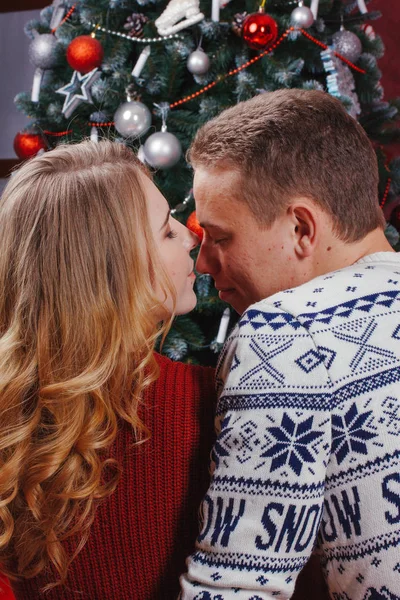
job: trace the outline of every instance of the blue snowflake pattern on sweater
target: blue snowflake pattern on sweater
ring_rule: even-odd
[[[368,421],[371,421],[372,415],[372,410],[358,414],[357,404],[353,403],[345,415],[332,415],[332,435],[333,441],[332,446],[332,450],[336,455],[337,461],[340,465],[351,451],[362,454],[367,455],[368,453],[366,441],[371,439],[377,437],[377,433],[370,430],[368,426]]]
[[[268,430],[277,442],[260,456],[265,457],[272,457],[270,469],[271,473],[282,466],[288,464],[296,475],[300,475],[304,463],[315,463],[315,452],[312,453],[311,444],[323,436],[323,432],[313,431],[313,417],[310,417],[299,423],[295,423],[286,412],[283,414],[281,427],[269,427]]]

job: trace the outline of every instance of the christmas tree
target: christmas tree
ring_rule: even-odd
[[[191,169],[184,159],[197,128],[224,109],[257,94],[282,88],[322,89],[340,98],[349,112],[360,121],[375,146],[380,168],[380,204],[390,203],[400,192],[400,158],[388,160],[384,147],[400,137],[394,125],[399,116],[400,100],[384,102],[377,61],[385,51],[381,40],[370,23],[381,15],[368,11],[368,0],[311,0],[311,5],[291,0],[269,0],[259,5],[248,0],[179,0],[54,0],[53,4],[41,11],[40,20],[27,23],[26,34],[31,37],[30,58],[36,68],[31,92],[21,92],[16,99],[17,107],[33,120],[26,131],[17,134],[14,146],[19,157],[25,158],[62,142],[75,142],[89,136],[95,141],[104,136],[132,146],[155,171],[155,181],[170,203],[174,216],[196,229]],[[162,350],[173,359],[214,363],[229,319],[226,306],[219,300],[210,276],[202,275],[197,278],[198,307],[193,314],[177,318]],[[388,225],[387,234],[394,247],[400,241],[397,231]],[[230,326],[237,317],[231,313]]]

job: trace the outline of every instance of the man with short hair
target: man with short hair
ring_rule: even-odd
[[[220,296],[243,315],[222,351],[217,377],[219,399],[216,414],[218,436],[213,453],[213,476],[202,506],[203,522],[195,553],[188,560],[188,573],[181,580],[183,600],[241,600],[288,599],[293,593],[296,577],[316,547],[320,553],[331,597],[337,600],[400,599],[400,276],[400,256],[394,252],[384,236],[384,220],[377,201],[378,175],[376,156],[364,131],[337,100],[320,91],[284,90],[263,94],[227,110],[200,129],[191,149],[197,217],[205,231],[196,269],[213,277]]]

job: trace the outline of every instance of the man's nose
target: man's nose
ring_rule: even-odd
[[[204,274],[209,274],[213,276],[216,272],[217,268],[215,259],[213,259],[210,253],[209,248],[208,250],[203,242],[200,247],[199,253],[196,262],[196,268],[197,272]]]

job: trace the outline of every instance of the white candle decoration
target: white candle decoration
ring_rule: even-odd
[[[144,164],[146,163],[145,155],[144,153],[144,149],[143,145],[141,145],[138,150],[137,154],[137,158]]]
[[[96,126],[92,126],[91,129],[90,136],[90,140],[93,142],[97,143],[98,141],[98,129]]]
[[[369,11],[368,10],[366,6],[365,0],[357,0],[357,2],[359,9],[361,13],[365,14]]]
[[[318,15],[319,0],[312,0],[311,3],[310,9],[313,14],[314,18],[314,20],[316,20]]]
[[[139,77],[149,57],[151,52],[151,48],[148,44],[143,50],[138,58],[138,59],[132,71],[132,76]]]
[[[212,21],[217,22],[219,22],[220,6],[220,0],[212,0],[212,10],[211,17]]]
[[[43,76],[43,70],[39,68],[36,68],[34,74],[32,88],[31,97],[31,101],[34,102],[39,102],[39,97],[41,84]]]
[[[222,315],[216,340],[217,343],[223,344],[225,341],[229,324],[230,318],[230,310],[227,306],[224,311]]]
[[[53,8],[53,11],[50,23],[50,29],[56,29],[59,25],[63,18],[65,13],[65,9],[63,0],[54,0],[52,4]]]

